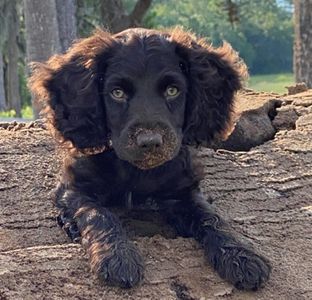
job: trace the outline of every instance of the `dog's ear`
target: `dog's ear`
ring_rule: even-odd
[[[222,47],[215,48],[208,44],[203,39],[199,39],[194,36],[176,28],[171,34],[171,38],[176,44],[176,52],[184,60],[184,70],[189,82],[184,129],[184,143],[189,144],[207,144],[215,138],[226,137],[232,128],[231,116],[232,116],[235,92],[242,87],[242,82],[247,76],[247,67],[228,43],[224,43]]]
[[[29,86],[37,103],[41,110],[41,114],[46,118],[49,126],[57,138],[62,142],[67,142],[79,150],[105,147],[107,143],[107,137],[104,104],[101,98],[103,91],[103,80],[102,76],[105,68],[105,62],[109,56],[114,45],[114,41],[110,34],[99,30],[94,35],[89,38],[78,41],[63,55],[56,55],[49,59],[45,64],[37,63],[33,63],[33,71],[29,81]]]

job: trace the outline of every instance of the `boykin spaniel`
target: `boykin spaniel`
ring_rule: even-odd
[[[184,237],[194,237],[203,247],[208,260],[220,276],[240,289],[256,290],[269,279],[270,267],[266,259],[254,252],[231,234],[220,217],[215,213],[199,189],[199,183],[202,178],[200,170],[194,160],[188,145],[207,144],[215,138],[226,134],[230,125],[234,95],[241,87],[241,82],[246,73],[246,66],[228,44],[215,48],[202,39],[180,29],[160,31],[135,28],[113,35],[98,29],[91,37],[77,41],[65,54],[52,56],[45,64],[35,63],[29,85],[35,97],[42,107],[42,111],[55,138],[66,150],[67,155],[62,176],[56,190],[55,204],[59,211],[58,222],[75,242],[79,240],[89,255],[91,269],[102,280],[108,283],[130,288],[143,279],[144,265],[139,249],[128,238],[117,216],[111,212],[110,207],[131,202],[132,206],[143,205],[146,199],[153,199],[170,224]]]

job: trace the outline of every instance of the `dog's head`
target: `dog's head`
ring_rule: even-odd
[[[216,135],[224,134],[229,126],[234,95],[241,86],[241,80],[246,73],[246,67],[227,43],[219,48],[214,48],[203,40],[179,29],[168,31],[158,31],[142,29],[129,29],[113,36],[106,32],[98,31],[89,38],[77,42],[66,54],[53,56],[46,64],[36,64],[30,82],[30,86],[37,100],[45,105],[43,111],[54,130],[63,141],[70,141],[75,148],[82,151],[92,148],[96,149],[111,146],[121,160],[125,160],[142,169],[154,168],[172,159],[178,153],[182,143],[191,144],[209,143]]]

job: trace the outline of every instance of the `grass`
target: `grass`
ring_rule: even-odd
[[[22,118],[27,119],[33,119],[33,112],[31,106],[26,106],[21,109]],[[16,112],[14,110],[10,110],[8,111],[0,111],[0,118],[12,118],[16,117]]]
[[[281,74],[258,75],[251,76],[247,86],[252,89],[257,91],[272,92],[283,94],[287,92],[285,86],[294,85],[294,75],[291,73],[279,73]],[[25,119],[33,119],[33,114],[31,106],[27,106],[22,108],[22,117]],[[0,118],[10,118],[15,117],[15,111],[13,110],[4,112],[0,112]]]
[[[261,75],[257,75],[251,76],[249,81],[248,83],[248,87],[257,91],[272,92],[274,92],[282,94],[287,93],[287,89],[284,87],[292,85],[295,83],[294,76],[292,73],[281,73],[279,74]]]

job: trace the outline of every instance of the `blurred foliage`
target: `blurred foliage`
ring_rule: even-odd
[[[6,118],[9,117],[14,117],[16,116],[16,112],[13,110],[9,110],[7,111],[0,111],[0,117]]]
[[[27,105],[27,106],[22,107],[22,117],[26,119],[33,119],[33,112],[32,107],[31,105]]]
[[[231,18],[227,9],[227,1],[213,0],[200,0],[196,1],[188,0],[174,1],[154,0],[153,5],[145,18],[145,26],[159,28],[181,25],[205,37],[215,45],[219,45],[224,40],[230,42],[235,49],[237,49],[246,62],[252,74],[260,74],[292,71],[293,20],[292,19],[292,7],[289,1],[268,0],[264,1],[231,0],[237,7],[235,18]],[[236,20],[232,23],[230,20]]]
[[[29,91],[27,87],[27,78],[25,74],[25,65],[23,61],[20,61],[18,65],[18,73],[20,85],[19,85],[21,100],[22,98],[22,106],[27,106],[31,105],[31,96]]]
[[[91,34],[91,33],[96,27],[100,27],[101,25],[100,8],[99,10],[100,4],[100,0],[77,0],[77,19],[78,35],[81,37],[85,37]]]
[[[149,28],[161,28],[181,26],[205,37],[215,45],[221,44],[223,40],[230,42],[246,62],[252,74],[266,74],[292,71],[292,57],[293,33],[292,4],[291,0],[272,0],[260,1],[238,0],[183,0],[177,1],[153,0],[152,7],[145,16],[143,26]],[[78,0],[78,25],[80,36],[88,36],[95,27],[101,26],[100,7],[100,0]],[[132,10],[137,0],[123,0],[124,8],[128,13]],[[229,1],[234,5],[235,10],[230,10],[228,6]]]
[[[145,17],[143,26],[149,28],[156,28],[173,27],[178,25],[190,30],[206,38],[216,46],[226,40],[237,50],[246,62],[252,75],[257,74],[266,74],[292,72],[293,20],[293,13],[292,0],[270,0],[260,1],[238,0],[183,0],[177,1],[153,0],[152,6]],[[101,27],[102,22],[100,11],[101,0],[77,0],[77,22],[79,37],[86,37],[97,27]],[[25,37],[23,22],[22,0],[16,0],[22,24],[17,41],[20,49],[19,71],[20,85],[20,93],[23,100],[23,116],[31,116],[31,98],[26,86]],[[7,30],[6,17],[10,0],[0,0],[0,46],[6,62],[6,50]],[[123,0],[125,12],[131,12],[137,0]],[[275,76],[263,82],[274,81]],[[15,113],[8,112],[9,116]],[[261,89],[266,89],[262,84]]]
[[[23,107],[22,106],[21,115],[22,113],[22,118],[27,119],[33,119],[33,112],[32,107],[31,105],[27,105]],[[4,111],[0,111],[0,118],[15,118],[16,116],[16,112],[12,109],[13,110]]]

